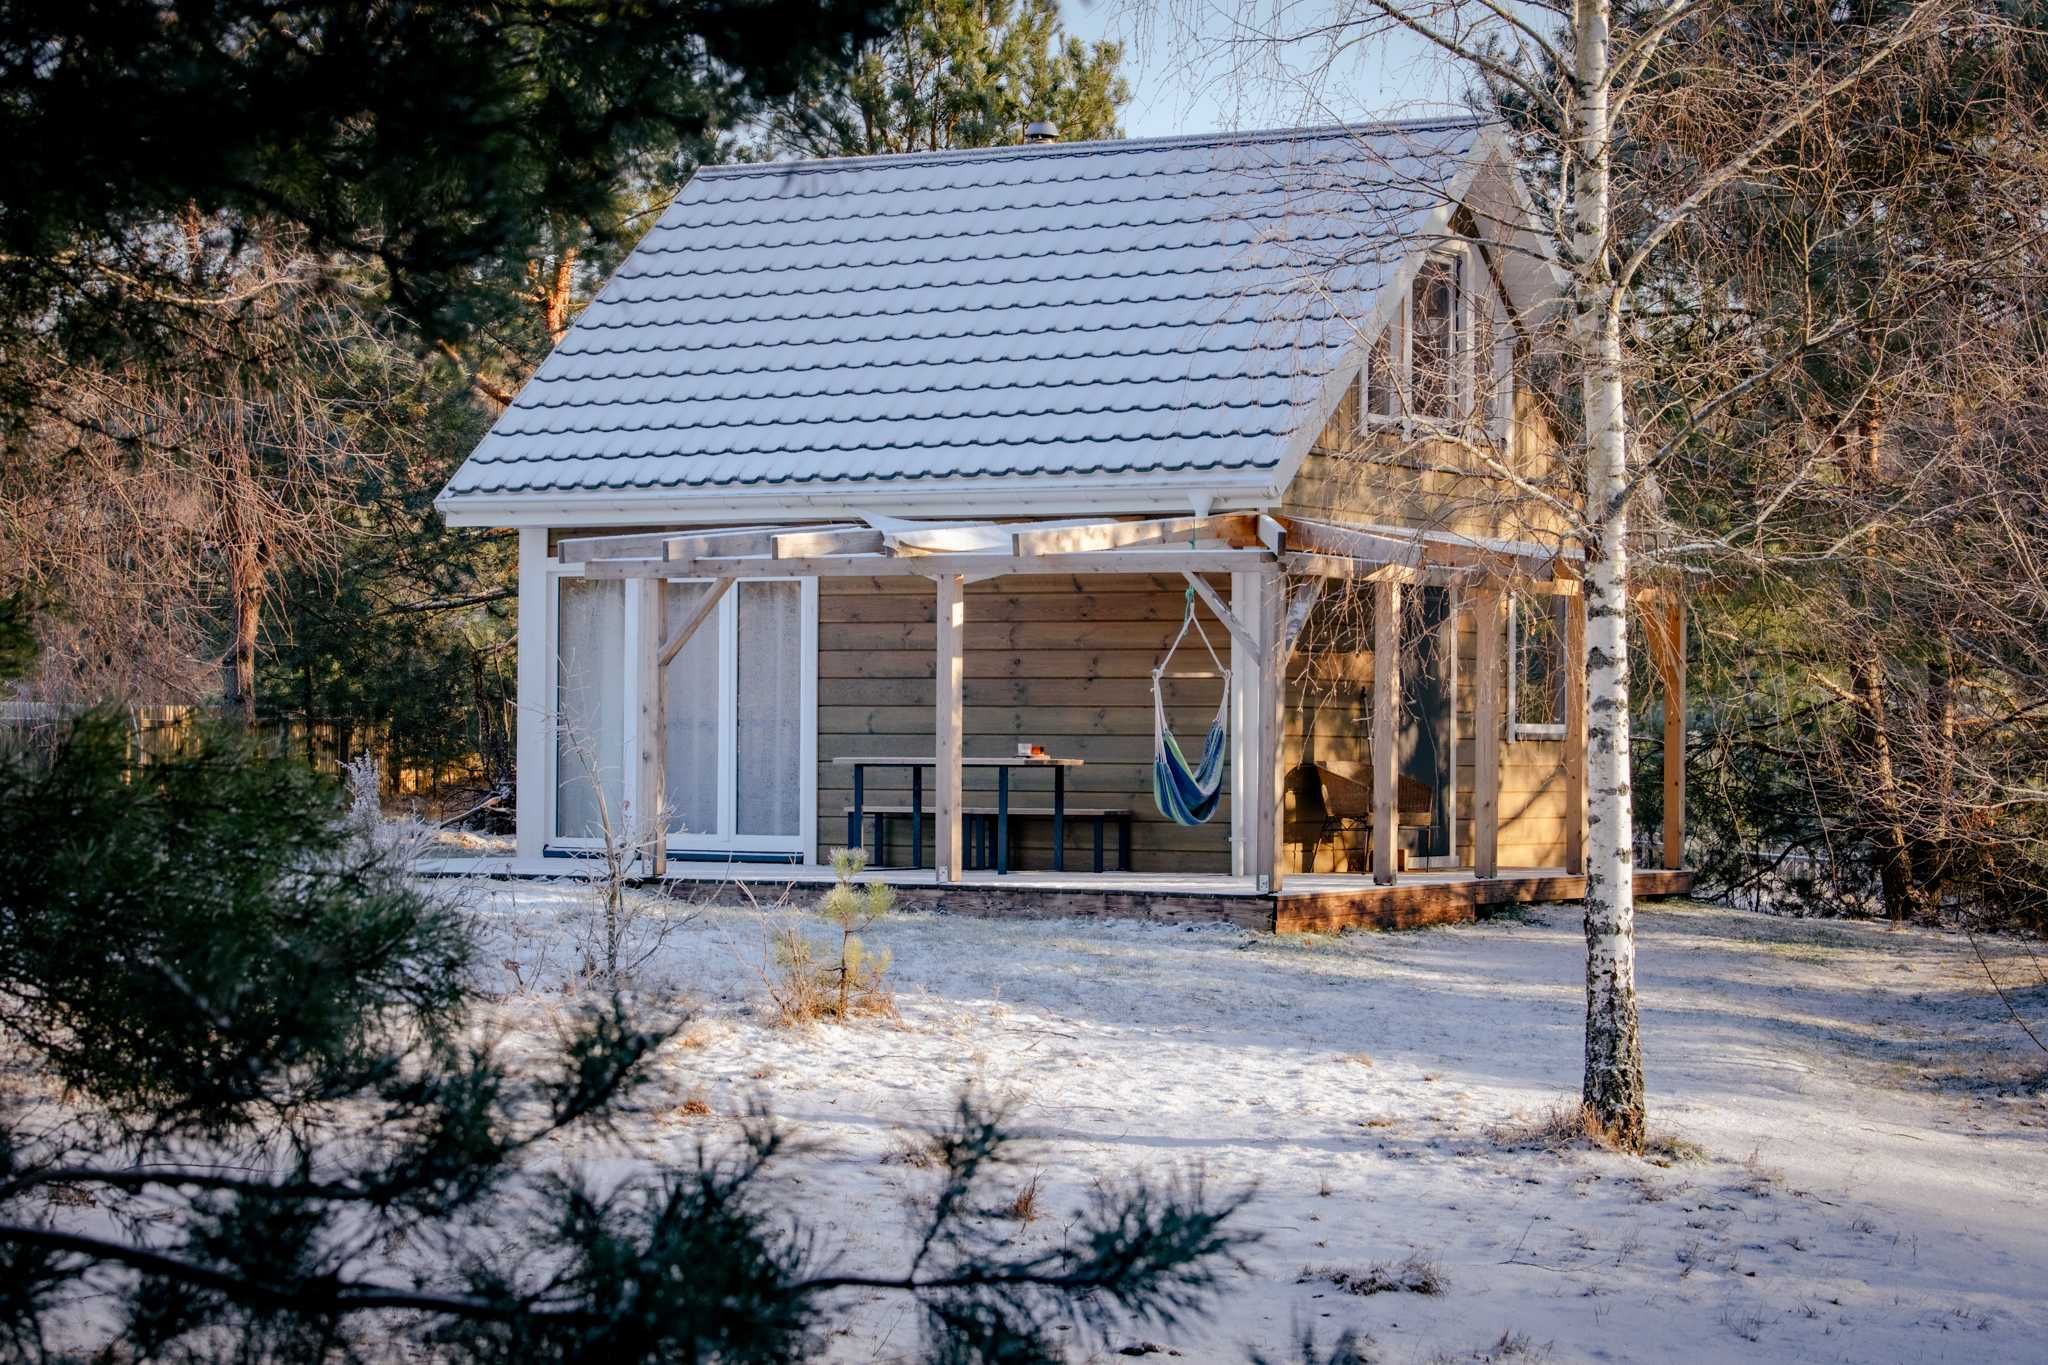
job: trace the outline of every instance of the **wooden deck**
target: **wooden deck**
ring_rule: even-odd
[[[895,886],[903,903],[949,913],[994,917],[1139,919],[1168,922],[1225,923],[1273,933],[1336,932],[1345,929],[1402,929],[1473,921],[1496,906],[1581,900],[1586,878],[1555,869],[1505,869],[1496,877],[1477,879],[1468,869],[1408,871],[1394,886],[1380,886],[1363,876],[1303,874],[1289,877],[1278,895],[1257,892],[1251,878],[1147,873],[975,872],[958,882],[940,885],[931,870],[879,869],[862,877]],[[661,884],[676,898],[695,903],[751,898],[763,903],[808,904],[833,880],[828,868],[779,864],[671,863]],[[438,859],[422,865],[421,871],[441,875],[564,877],[576,874],[573,859],[547,859],[533,865],[509,859]],[[1687,894],[1695,876],[1689,871],[1645,870],[1634,875],[1638,900]]]

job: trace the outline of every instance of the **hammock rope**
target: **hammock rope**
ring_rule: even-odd
[[[1151,674],[1155,717],[1155,752],[1152,795],[1163,816],[1183,826],[1201,825],[1213,817],[1219,805],[1228,746],[1228,713],[1232,690],[1230,669],[1223,663],[1195,613],[1195,594],[1192,586],[1187,590],[1182,627]],[[1223,679],[1222,694],[1198,764],[1191,768],[1168,724],[1161,682],[1168,676],[1186,677],[1219,676]],[[1165,671],[1192,627],[1217,671],[1215,675],[1168,675]]]

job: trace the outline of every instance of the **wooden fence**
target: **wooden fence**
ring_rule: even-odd
[[[390,762],[388,733],[380,726],[325,721],[275,720],[258,722],[255,730],[276,749],[301,757],[318,770],[337,775],[349,761],[366,752],[376,754],[381,762],[387,799],[418,801],[432,810],[445,800],[474,795],[486,780],[481,759],[436,765],[403,765]],[[126,716],[132,754],[143,765],[176,753],[191,743],[212,708],[189,705],[134,705],[115,709]],[[0,750],[46,750],[59,740],[73,719],[93,708],[74,704],[0,699]]]

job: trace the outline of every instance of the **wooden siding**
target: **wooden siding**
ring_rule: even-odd
[[[1556,544],[1563,522],[1553,508],[1453,444],[1417,442],[1392,431],[1361,432],[1358,421],[1356,384],[1348,387],[1281,500],[1282,513],[1341,522],[1391,525]],[[1501,463],[1533,487],[1562,498],[1569,495],[1568,483],[1553,456],[1555,439],[1539,398],[1525,386],[1517,391],[1517,413]]]
[[[1067,775],[1069,804],[1133,810],[1133,869],[1228,873],[1230,825],[1228,797],[1208,825],[1186,829],[1160,817],[1151,797],[1152,730],[1150,670],[1179,626],[1187,594],[1183,579],[1149,575],[1010,577],[971,585],[966,593],[964,751],[968,757],[1010,754],[1019,741],[1036,741],[1054,753],[1086,761]],[[819,596],[819,854],[844,843],[852,770],[833,759],[853,755],[928,755],[934,752],[935,589],[927,579],[822,579]],[[1200,746],[1213,717],[1222,681],[1168,682],[1169,717],[1184,745]],[[1051,821],[1038,817],[1013,824],[1013,866],[1050,867]],[[907,805],[910,779],[902,769],[867,771],[866,798],[879,804]],[[1012,773],[1012,801],[1027,808],[1049,806],[1051,775],[1043,770]],[[994,804],[996,771],[969,767],[964,773],[965,799],[970,807]],[[1068,868],[1085,870],[1092,852],[1092,827],[1074,820],[1067,830]],[[1197,611],[1227,663],[1228,636],[1220,623],[1198,603]],[[1176,669],[1210,668],[1192,636],[1176,660]],[[908,858],[908,819],[895,821],[889,861]],[[933,826],[926,820],[927,858]],[[1107,836],[1113,866],[1115,834]]]
[[[1391,432],[1359,432],[1355,385],[1348,391],[1280,501],[1282,512],[1340,523],[1390,525],[1558,545],[1563,522],[1556,512],[1497,474],[1481,470],[1470,453],[1446,445],[1420,446]],[[1503,743],[1501,754],[1500,856],[1502,868],[1562,866],[1565,848],[1564,744],[1557,740],[1516,740]],[[1460,865],[1471,863],[1475,782],[1474,677],[1476,673],[1476,638],[1468,609],[1458,612],[1459,661],[1454,716],[1456,733],[1456,848]],[[1510,429],[1509,466],[1539,486],[1565,493],[1551,427],[1536,396],[1524,387],[1517,393],[1517,420]],[[1359,690],[1354,743],[1319,726],[1318,757],[1326,745],[1341,760],[1363,764],[1369,754],[1362,719],[1371,676],[1370,653],[1322,667]],[[1303,870],[1344,870],[1337,854],[1331,851]],[[1297,725],[1290,724],[1289,744],[1297,744]],[[1302,699],[1296,687],[1289,701],[1298,708]],[[1359,620],[1367,615],[1361,599],[1355,608]],[[1334,582],[1325,597],[1341,591]]]

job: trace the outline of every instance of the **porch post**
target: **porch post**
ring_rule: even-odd
[[[1587,805],[1586,763],[1587,711],[1586,604],[1582,593],[1567,598],[1564,764],[1565,806],[1565,872],[1575,877],[1586,874]]]
[[[1260,802],[1258,772],[1262,754],[1260,692],[1262,665],[1260,653],[1234,633],[1230,633],[1231,705],[1230,795],[1231,799],[1231,875],[1243,877],[1256,876],[1257,812]],[[1258,633],[1263,627],[1260,590],[1263,579],[1257,574],[1238,572],[1231,574],[1231,610],[1248,631]]]
[[[542,859],[550,830],[552,795],[547,789],[548,751],[555,729],[555,699],[551,685],[555,648],[551,633],[551,581],[546,569],[548,533],[545,528],[525,527],[518,531],[518,629],[516,649],[515,855],[522,863]]]
[[[1376,884],[1391,885],[1397,880],[1396,821],[1398,772],[1395,731],[1400,675],[1399,642],[1400,585],[1389,578],[1374,582],[1374,642],[1371,753],[1373,781],[1372,796],[1373,878]]]
[[[666,869],[665,770],[665,669],[659,664],[666,580],[648,578],[629,583],[637,624],[634,652],[635,684],[635,760],[630,824],[626,835],[641,852],[651,876],[664,877]]]
[[[1475,752],[1473,867],[1475,878],[1490,879],[1499,875],[1499,812],[1502,733],[1502,695],[1504,687],[1502,595],[1497,587],[1487,586],[1476,589],[1470,597],[1475,628],[1474,711]]]
[[[962,776],[964,661],[964,577],[950,573],[936,577],[936,624],[935,713],[936,753],[934,863],[937,880],[942,883],[958,880],[962,870]]]
[[[1684,859],[1686,781],[1686,730],[1687,690],[1686,667],[1687,626],[1683,598],[1675,590],[1667,596],[1668,623],[1665,632],[1665,658],[1663,662],[1664,710],[1663,858],[1666,869],[1681,869]]]
[[[1256,578],[1259,663],[1257,682],[1258,738],[1252,872],[1258,890],[1274,895],[1283,889],[1284,879],[1284,727],[1286,650],[1285,639],[1285,576],[1277,571]]]

